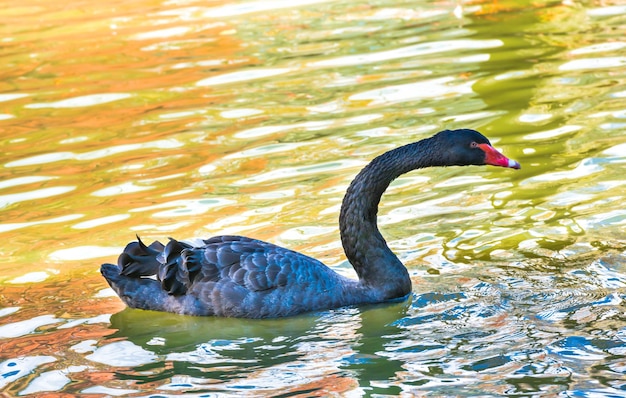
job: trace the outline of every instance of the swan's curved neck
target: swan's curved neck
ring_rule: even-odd
[[[411,283],[408,271],[387,245],[377,226],[377,215],[379,202],[384,192],[392,181],[402,174],[415,169],[431,166],[441,165],[441,161],[428,155],[433,152],[426,150],[432,141],[428,139],[392,150],[377,157],[360,172],[350,185],[343,200],[339,219],[342,244],[347,257],[359,276],[360,283],[373,291],[380,292],[382,300],[403,297],[411,291]]]

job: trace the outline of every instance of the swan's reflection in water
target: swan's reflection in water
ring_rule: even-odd
[[[402,316],[408,306],[407,302],[362,307],[353,307],[281,319],[261,320],[183,316],[157,312],[127,309],[111,316],[111,327],[119,330],[108,337],[107,341],[90,355],[91,360],[118,367],[118,375],[122,378],[140,380],[145,383],[160,380],[161,388],[182,391],[199,391],[210,385],[211,391],[220,391],[233,393],[251,390],[272,393],[291,391],[343,392],[361,389],[357,380],[364,372],[371,373],[366,378],[381,381],[394,379],[397,372],[402,370],[401,362],[392,360],[384,355],[385,348],[380,333],[391,336],[399,334],[400,329],[392,323]],[[162,386],[162,381],[167,378],[169,383]]]

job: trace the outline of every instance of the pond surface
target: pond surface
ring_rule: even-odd
[[[44,2],[2,2],[0,17],[2,74],[0,95],[0,390],[11,396],[92,394],[114,396],[229,395],[262,396],[384,396],[626,396],[626,6],[620,1],[324,1],[180,1]],[[320,312],[284,319],[260,321],[188,317],[126,309],[98,273],[101,262],[114,262],[121,249],[138,233],[145,241],[241,234],[270,241],[318,258],[342,274],[354,275],[341,250],[336,219],[344,190],[363,164],[384,151],[431,135],[440,129],[461,127],[479,129],[508,156],[521,162],[521,171],[490,167],[430,169],[407,174],[392,184],[378,213],[381,230],[412,276],[413,293],[407,302]]]

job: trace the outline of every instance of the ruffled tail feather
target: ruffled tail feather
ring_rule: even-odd
[[[138,236],[136,241],[128,244],[118,258],[117,265],[111,264],[102,264],[100,271],[111,287],[128,307],[165,311],[171,310],[167,307],[169,301],[168,293],[161,288],[160,282],[152,278],[146,278],[159,274],[162,265],[161,260],[165,246],[156,240],[147,247]]]
[[[132,277],[138,277],[156,275],[162,263],[159,260],[165,246],[156,240],[147,247],[137,235],[137,241],[129,243],[125,248],[123,252],[118,258],[118,266],[121,270],[121,275]]]
[[[156,240],[147,247],[137,235],[137,240],[128,244],[118,258],[117,267],[111,264],[105,264],[101,267],[101,271],[111,286],[120,296],[128,296],[136,287],[129,287],[149,279],[145,277],[156,277],[156,281],[151,280],[160,284],[162,290],[169,295],[179,296],[186,294],[188,286],[199,272],[201,267],[200,258],[192,253],[193,246],[171,238],[165,246]]]

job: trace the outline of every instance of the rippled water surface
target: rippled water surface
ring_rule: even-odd
[[[95,394],[115,396],[226,395],[322,396],[332,394],[356,396],[405,395],[626,397],[626,6],[620,1],[325,1],[222,1],[44,2],[27,0],[1,3],[0,18],[2,75],[0,90],[0,388],[7,396]],[[232,233],[253,236],[315,256],[342,274],[354,274],[342,253],[336,222],[343,191],[362,165],[385,150],[429,136],[441,129],[463,127],[479,129],[510,157],[523,163],[521,171],[485,167],[432,169],[409,173],[391,184],[378,216],[382,231],[413,277],[413,294],[407,302],[371,307],[345,308],[284,319],[258,321],[188,317],[126,309],[98,273],[100,262],[111,262],[136,233],[148,241]]]

